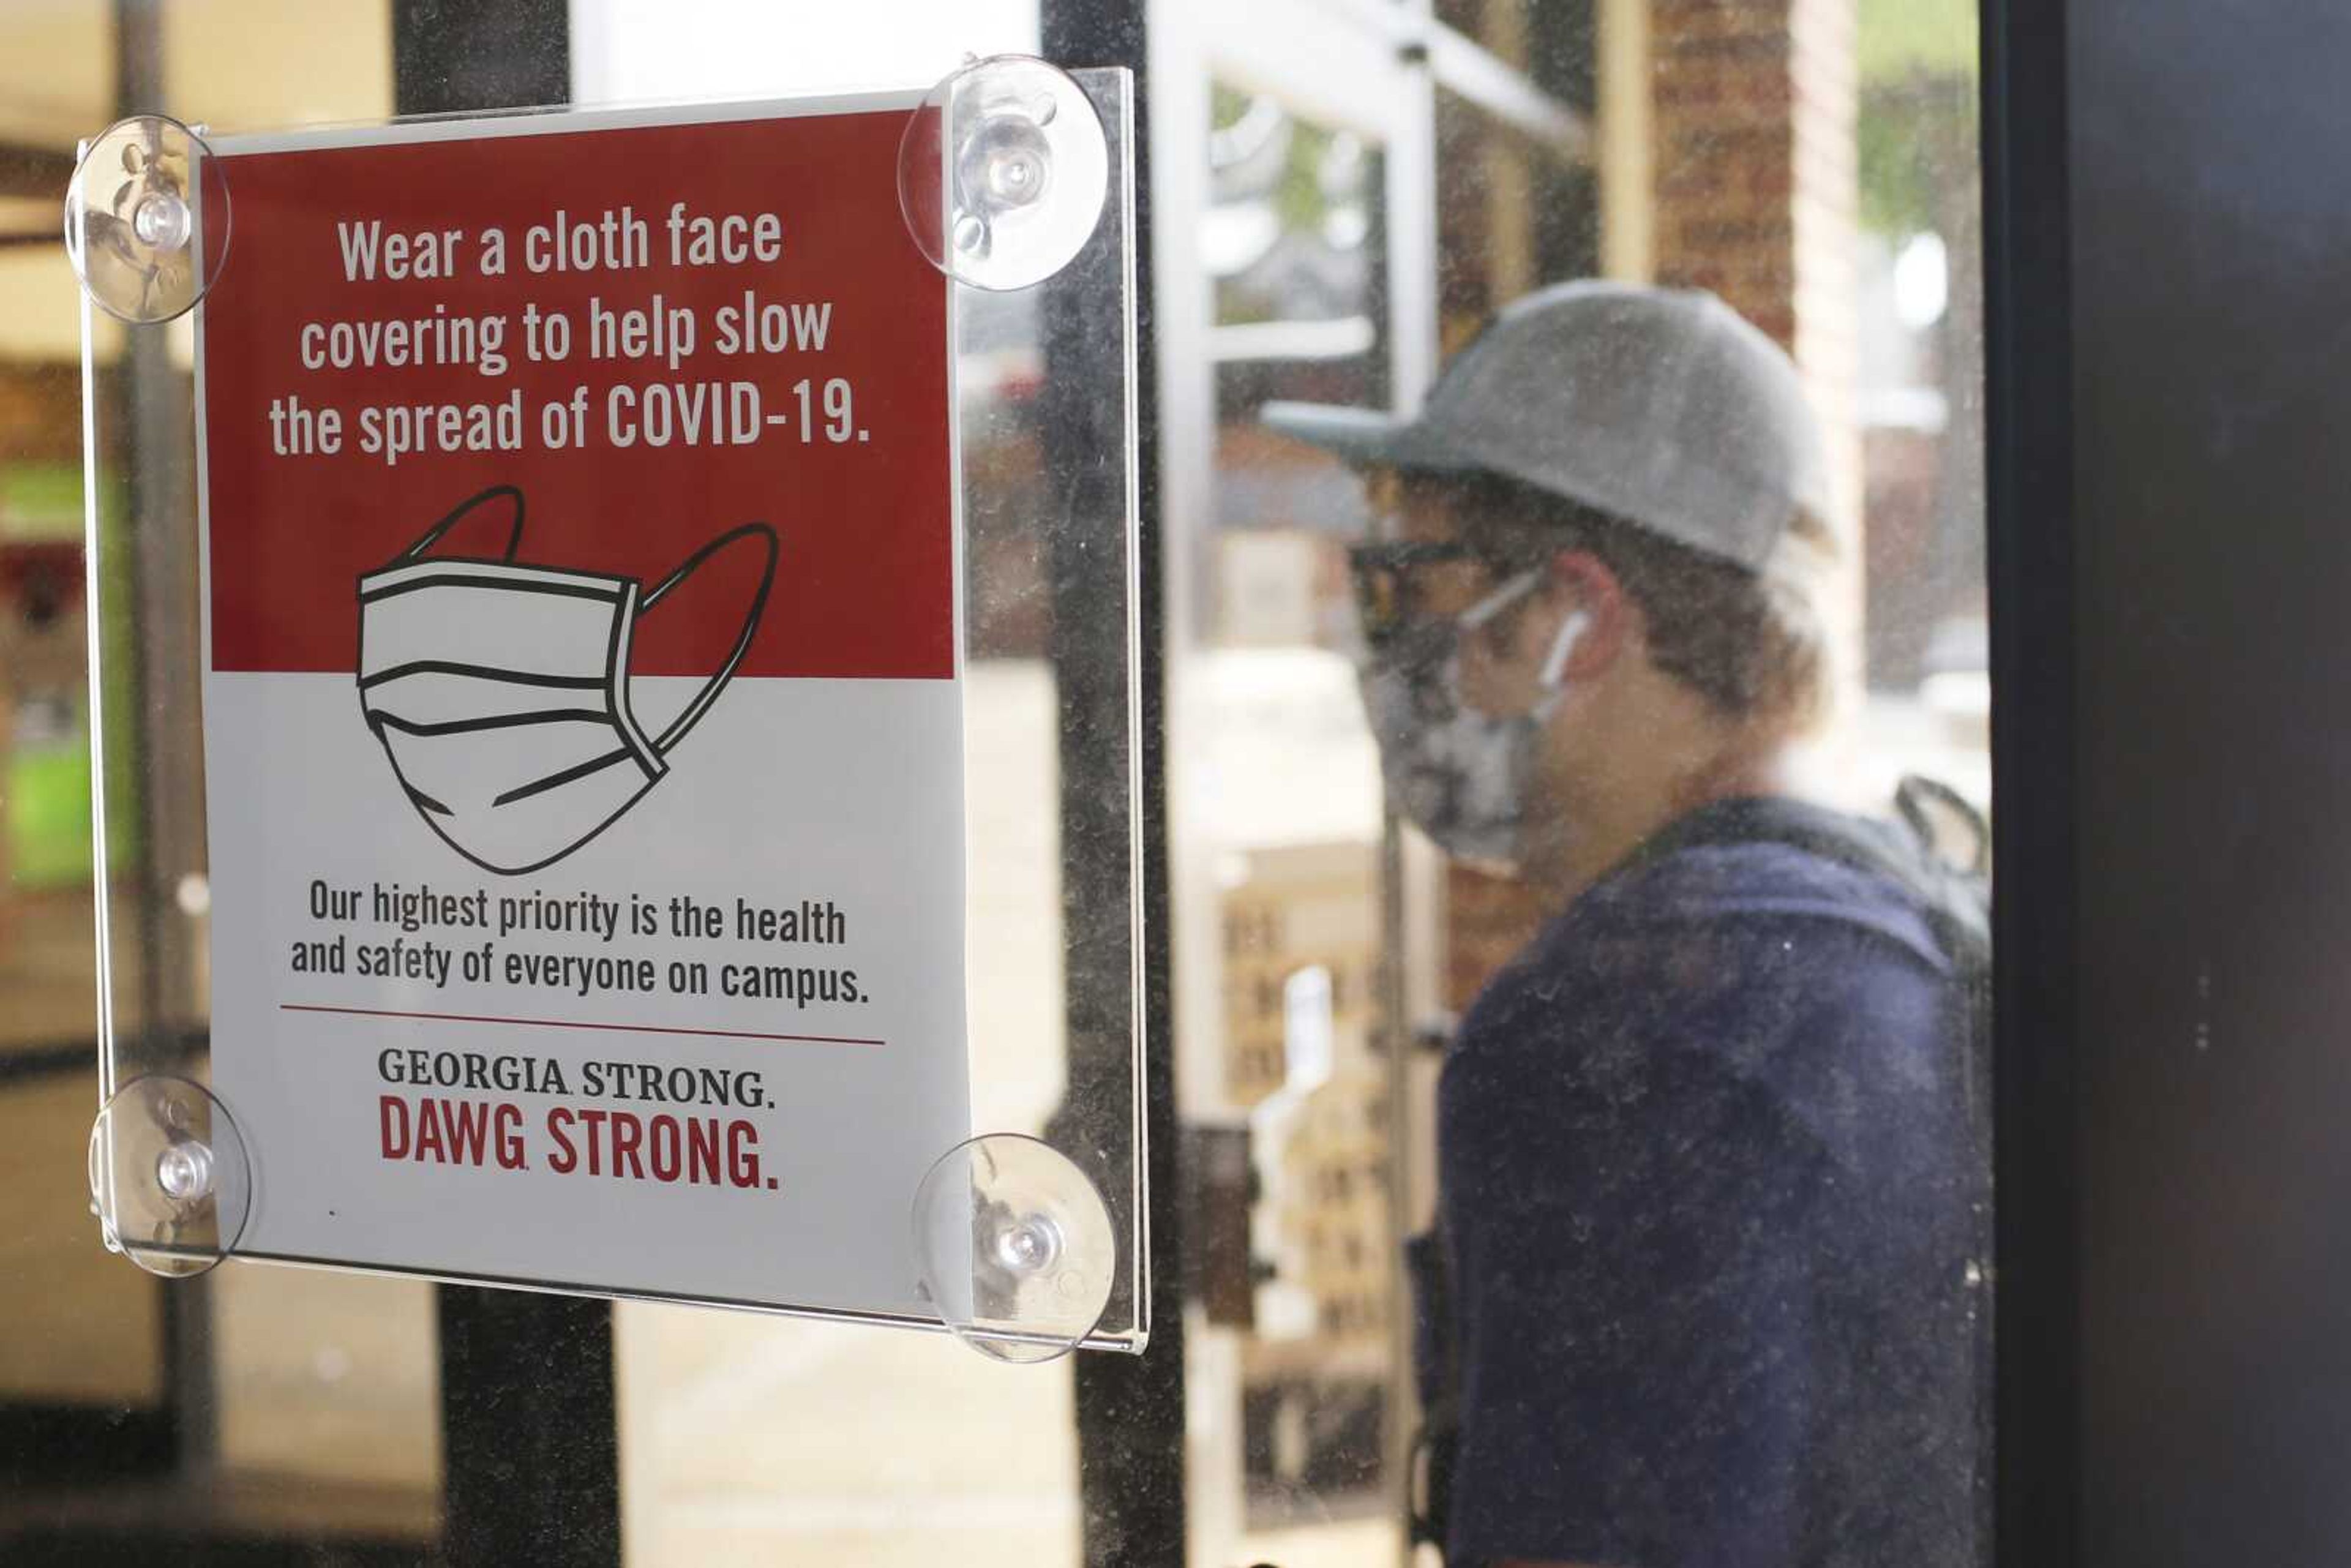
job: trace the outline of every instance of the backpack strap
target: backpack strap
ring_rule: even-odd
[[[1917,897],[1931,932],[1959,977],[1955,1033],[1965,1040],[1969,1055],[1965,1081],[1970,1129],[1988,1165],[1991,1143],[1991,944],[1987,881],[1942,862],[1919,827],[1928,800],[1973,824],[1979,838],[1977,855],[1988,860],[1989,829],[1979,813],[1949,787],[1916,778],[1905,779],[1896,801],[1905,819],[1901,825],[1862,819],[1810,802],[1782,797],[1735,798],[1702,808],[1668,826],[1636,851],[1625,866],[1646,865],[1690,847],[1763,842],[1785,844],[1833,862],[1888,878]]]
[[[1971,878],[1989,879],[1991,869],[1991,838],[1989,819],[1970,801],[1948,784],[1921,775],[1906,775],[1897,784],[1894,799],[1896,809],[1921,845],[1930,849],[1941,841],[1936,826],[1937,813],[1961,825],[1969,833],[1972,841],[1963,871]]]
[[[1811,802],[1785,797],[1742,797],[1719,801],[1685,816],[1649,839],[1624,863],[1626,870],[1655,862],[1689,847],[1761,843],[1782,843],[1838,864],[1889,879],[1916,895],[1946,956],[1967,977],[1989,969],[1990,931],[1986,895],[1980,874],[1952,867],[1935,852],[1926,802],[1958,814],[1978,835],[1978,854],[1985,853],[1990,835],[1980,815],[1949,787],[1916,778],[1905,779],[1896,800],[1904,819],[1899,824],[1860,818]]]
[[[1992,1538],[1991,1475],[1994,1364],[1991,1322],[1992,988],[1989,886],[1991,836],[1988,821],[1962,797],[1940,782],[1910,776],[1903,780],[1895,798],[1902,824],[1875,822],[1784,797],[1740,799],[1700,809],[1653,838],[1627,862],[1637,866],[1696,845],[1776,842],[1895,881],[1918,897],[1931,931],[1956,972],[1951,1031],[1968,1051],[1963,1080],[1969,1129],[1982,1178],[1974,1198],[1969,1302],[1975,1363],[1978,1556],[1988,1563]],[[1934,815],[1953,817],[1973,831],[1970,869],[1956,868],[1937,855]]]
[[[1970,1055],[1964,1079],[1970,1132],[1988,1176],[1991,1147],[1990,1085],[1991,943],[1987,888],[1980,871],[1989,862],[1989,827],[1961,796],[1931,779],[1906,779],[1895,800],[1902,822],[1876,822],[1791,798],[1754,797],[1723,800],[1688,814],[1645,842],[1619,869],[1618,875],[1694,846],[1782,843],[1838,864],[1887,878],[1914,894],[1955,973],[1953,1031]],[[1413,1439],[1411,1479],[1420,1483],[1409,1511],[1412,1539],[1443,1547],[1450,1511],[1451,1469],[1459,1416],[1445,1242],[1441,1230],[1431,1230],[1407,1245],[1417,1312],[1426,1314],[1432,1366],[1424,1366],[1424,1422]],[[1989,1294],[1980,1292],[1972,1302],[1977,1393],[1977,1522],[1980,1560],[1990,1563],[1992,1354]],[[1956,816],[1976,831],[1975,872],[1947,864],[1934,852],[1933,810]],[[1975,1207],[1977,1288],[1989,1283],[1991,1239],[1988,1182]]]

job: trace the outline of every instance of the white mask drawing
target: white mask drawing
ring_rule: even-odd
[[[388,566],[360,578],[359,686],[362,713],[420,817],[464,858],[503,875],[535,872],[574,852],[627,812],[668,770],[668,754],[717,699],[750,647],[771,589],[778,554],[776,533],[763,523],[743,525],[705,544],[648,591],[637,579],[517,563],[524,516],[520,491],[500,485],[465,501]],[[637,620],[722,549],[748,541],[763,548],[759,583],[727,657],[660,735],[648,738],[634,717],[630,695],[630,655]],[[511,503],[514,521],[498,558],[426,557],[425,553],[475,507],[493,500]]]

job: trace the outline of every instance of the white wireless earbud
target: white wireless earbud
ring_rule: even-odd
[[[1585,611],[1578,608],[1563,621],[1540,674],[1540,682],[1544,690],[1555,690],[1561,685],[1565,666],[1582,639],[1591,627],[1591,618]]]

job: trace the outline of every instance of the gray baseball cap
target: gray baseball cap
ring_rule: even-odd
[[[1418,414],[1409,419],[1363,409],[1290,402],[1267,403],[1261,416],[1268,425],[1355,461],[1424,472],[1496,474],[1593,507],[1692,549],[1758,570],[1801,509],[1835,528],[1823,441],[1794,365],[1774,343],[1710,293],[1579,280],[1547,287],[1517,300],[1444,368]]]

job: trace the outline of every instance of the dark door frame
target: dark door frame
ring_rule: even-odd
[[[1186,1560],[1185,1323],[1170,967],[1166,818],[1164,592],[1159,564],[1167,558],[1159,488],[1158,354],[1152,313],[1151,97],[1146,45],[1149,0],[1040,0],[1040,55],[1068,68],[1124,67],[1134,75],[1135,278],[1139,303],[1135,400],[1140,482],[1140,732],[1145,1007],[1144,1105],[1147,1225],[1151,1246],[1152,1337],[1143,1355],[1079,1354],[1073,1362],[1083,1563],[1133,1568],[1183,1568]],[[1123,605],[1102,601],[1082,559],[1060,559],[1087,542],[1057,529],[1050,592],[1060,761],[1060,842],[1066,846],[1119,842],[1125,819],[1114,807],[1123,781],[1092,763],[1089,736],[1113,734],[1124,721]],[[1068,999],[1069,1082],[1067,1113],[1097,1097],[1122,1098],[1128,1072],[1126,1032],[1072,985]],[[1092,387],[1050,374],[1056,346],[1067,335],[1102,329],[1080,320],[1049,321],[1043,417],[1055,450],[1111,450],[1117,432],[1102,427],[1117,411]],[[1128,918],[1127,869],[1122,856],[1064,852],[1063,928],[1072,934],[1118,926]],[[1114,515],[1113,474],[1081,476],[1069,506],[1079,515]],[[1096,362],[1082,347],[1073,358]]]
[[[2023,1445],[2010,1498],[2034,1560],[2142,1568],[2231,1561],[2296,1567],[2344,1562],[2351,1535],[2339,1457],[2351,1444],[2351,1260],[2341,1197],[2351,1186],[2351,737],[2342,719],[2351,679],[2351,534],[2341,517],[2351,485],[2351,384],[2341,304],[2351,221],[2339,151],[2351,141],[2351,12],[2331,0],[2215,5],[2208,0],[2011,0],[2007,15],[2009,273],[1996,418],[2010,476],[1993,519],[2009,563],[2004,703],[2011,705],[2002,829],[2029,824],[2001,896],[2011,925],[2010,1241],[2003,1321],[2011,1334],[2008,1442]],[[2051,681],[2067,688],[2065,723],[2043,711]]]
[[[442,1557],[453,1568],[497,1568],[526,1562],[555,1568],[620,1568],[622,1557],[619,1454],[611,1301],[452,1284],[436,1287],[444,1475]],[[445,0],[396,0],[392,9],[395,108],[402,115],[563,104],[570,96],[568,8],[562,0],[509,0],[492,7]]]
[[[1995,808],[1994,1006],[1997,1392],[1996,1536],[2000,1563],[2061,1565],[2074,1563],[2077,1502],[2074,1157],[2076,1103],[2074,1060],[2076,920],[2074,744],[2073,351],[2067,92],[2067,0],[1982,0],[1982,166],[1986,298],[1984,418]]]

